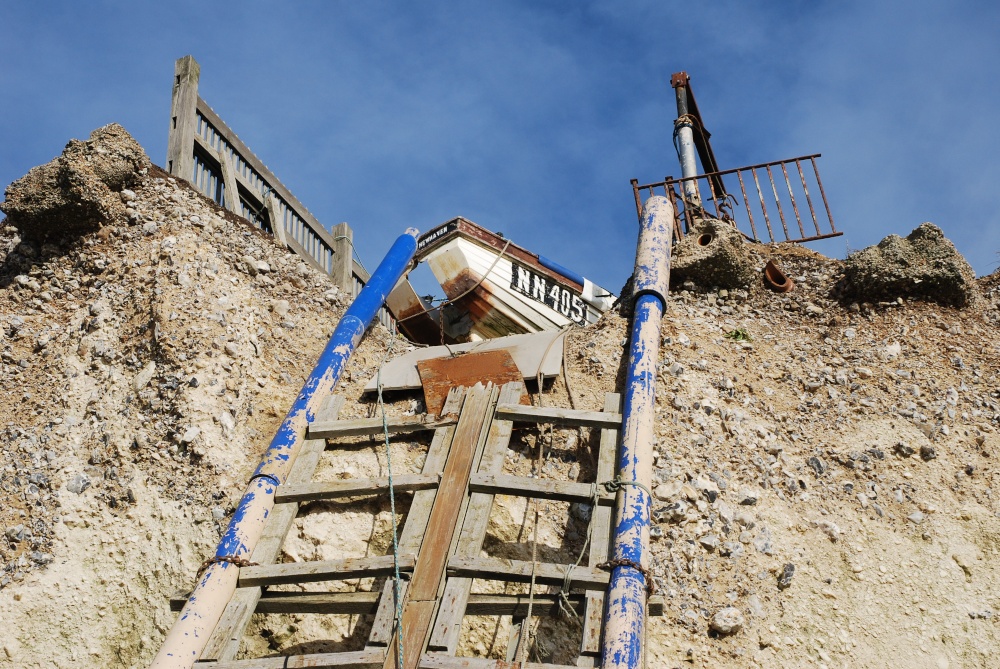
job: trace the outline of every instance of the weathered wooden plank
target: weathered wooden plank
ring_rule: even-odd
[[[293,583],[298,583],[382,576],[394,573],[394,560],[392,555],[383,556],[289,563],[245,567],[241,568],[238,587],[260,586]],[[399,567],[401,571],[413,571],[416,556],[410,554],[399,556]]]
[[[224,661],[223,662],[201,661],[196,663],[195,667],[217,669],[368,669],[380,667],[384,661],[384,651],[370,650],[359,651],[288,656],[280,656],[256,659]]]
[[[288,246],[284,220],[280,202],[275,196],[273,192],[269,192],[266,199],[266,203],[269,220],[272,228],[272,231],[279,244],[285,247]]]
[[[442,480],[432,507],[404,608],[402,626],[404,657],[404,669],[415,669],[421,652],[427,639],[438,603],[446,563],[458,532],[457,523],[463,502],[467,495],[468,480],[478,452],[484,447],[499,391],[491,385],[483,386],[476,384],[467,393],[455,430],[450,451],[442,473]],[[386,659],[385,669],[393,669],[395,661],[395,640]]]
[[[291,501],[300,502],[372,495],[381,495],[389,489],[389,477],[361,478],[349,479],[333,482],[319,482],[279,486],[275,496],[277,502],[286,502]],[[431,489],[437,487],[440,475],[406,474],[393,477],[393,485],[395,492],[410,492]]]
[[[587,593],[587,601],[583,621],[583,633],[581,643],[581,666],[593,666],[601,652],[601,637],[603,625],[604,592],[591,591]],[[591,541],[588,564],[593,567],[607,560],[609,552],[613,509],[600,504],[593,512]],[[618,438],[618,429],[603,429],[600,435],[596,477],[598,481],[606,481],[614,478]],[[609,412],[619,412],[621,408],[621,396],[614,393],[608,393],[605,398],[604,411]]]
[[[486,557],[467,558],[453,557],[448,561],[447,572],[449,576],[460,576],[490,580],[521,582],[530,582],[532,574],[532,563],[528,561],[510,560]],[[571,568],[571,587],[580,587],[590,589],[605,588],[609,581],[609,572],[587,566],[575,566],[546,563],[542,563],[535,566],[535,583],[543,585],[563,585],[567,567]]]
[[[371,628],[368,642],[368,646],[387,646],[392,640],[395,629],[395,615],[377,617]],[[395,597],[394,579],[390,578],[384,582],[381,594],[381,599],[391,604],[391,609],[394,613],[397,609]],[[409,587],[409,581],[403,581],[400,585],[400,600],[406,602],[406,594]]]
[[[256,605],[255,614],[317,614],[340,615],[370,615],[377,612],[381,596],[380,592],[291,592],[269,591],[263,593]],[[529,598],[527,594],[513,595],[470,594],[465,609],[465,616],[527,616]],[[533,599],[533,616],[562,616],[558,595],[536,594]],[[647,612],[649,616],[662,616],[664,604],[662,596],[654,595],[648,599]],[[585,593],[575,593],[569,596],[571,606],[581,616],[587,603]],[[187,600],[185,594],[171,596],[170,605],[172,611],[179,612]],[[389,587],[389,598],[392,599],[391,581]]]
[[[224,611],[202,654],[202,659],[224,661],[233,659],[238,652],[241,639],[262,593],[259,587],[238,588]],[[277,560],[283,542],[298,512],[298,503],[281,503],[273,507],[266,527],[251,556],[251,561],[264,565],[273,563]],[[293,484],[310,480],[325,448],[325,440],[305,440],[285,482]],[[316,415],[326,420],[334,420],[344,405],[343,395],[330,395],[324,398]]]
[[[447,650],[451,654],[455,654],[473,580],[465,578],[450,578],[446,584],[428,646],[429,649]],[[463,519],[462,526],[455,552],[458,556],[473,557],[478,555],[482,547],[494,498],[492,493],[476,492],[471,495]],[[478,465],[478,471],[485,474],[501,471],[512,431],[512,422],[493,419],[487,441]],[[509,383],[502,387],[497,403],[517,402],[523,391],[523,383]]]
[[[442,653],[425,653],[420,657],[419,669],[495,669],[505,666],[495,659],[466,657],[455,657]],[[569,665],[560,665],[544,663],[526,662],[514,665],[520,669],[577,669]]]
[[[452,445],[421,547],[419,569],[415,571],[410,596],[419,601],[434,600],[437,596],[453,535],[456,531],[458,512],[466,493],[475,453],[488,429],[489,414],[494,392],[498,392],[491,386],[484,387],[477,385],[468,391],[455,431]]]
[[[332,281],[343,290],[350,292],[353,288],[353,232],[347,223],[339,223],[333,227],[332,266],[330,274]]]
[[[474,474],[470,481],[470,491],[528,497],[554,501],[588,503],[592,502],[592,484],[506,475]],[[615,498],[602,487],[598,487],[598,504],[612,506]]]
[[[314,421],[307,430],[307,437],[311,439],[333,439],[341,437],[358,436],[363,436],[383,433],[384,429],[382,417],[375,418],[334,421]],[[456,424],[454,419],[444,419],[440,420],[430,419],[425,415],[390,417],[387,421],[388,430],[389,434],[398,434],[426,430],[432,430],[442,427]]]
[[[240,210],[239,195],[236,183],[234,168],[229,157],[226,153],[223,147],[217,147],[215,155],[219,163],[224,186],[224,205],[227,210],[239,214]]]
[[[437,493],[436,489],[415,492],[401,532],[399,536],[398,545],[401,553],[419,553],[421,541],[426,529],[431,509]],[[437,429],[426,456],[422,473],[439,475],[443,468],[449,452],[454,432],[454,427],[445,427]],[[380,628],[395,621],[395,604],[391,599],[381,598],[372,628]],[[465,393],[463,389],[459,389],[454,395],[454,400],[459,408]],[[377,646],[369,638],[368,647]]]
[[[376,592],[292,592],[267,591],[260,597],[255,612],[259,614],[303,614],[308,613],[319,614],[366,615],[374,613],[377,609],[380,593]]]
[[[166,162],[167,171],[172,175],[191,181],[194,175],[194,145],[197,121],[198,84],[200,75],[200,66],[192,56],[185,56],[175,61],[175,74],[172,92],[171,115]]]
[[[498,406],[496,414],[498,418],[519,422],[545,423],[565,427],[621,428],[622,416],[617,413],[586,411],[575,410],[553,407],[538,407],[509,403]]]

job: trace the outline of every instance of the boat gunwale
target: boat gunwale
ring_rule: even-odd
[[[534,271],[577,291],[582,294],[585,287],[573,280],[542,265],[539,260],[539,256],[503,237],[463,217],[456,217],[426,232],[418,238],[418,249],[414,257],[419,263],[441,246],[455,237],[464,237],[488,249],[526,264]],[[452,224],[456,224],[455,229],[447,232],[434,239],[424,247],[419,247],[422,241],[433,236],[436,232]]]

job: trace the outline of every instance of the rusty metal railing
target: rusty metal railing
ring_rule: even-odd
[[[640,185],[636,179],[631,180],[638,214],[641,220],[642,203],[653,194],[661,194],[671,199],[675,206],[674,236],[679,240],[703,218],[710,217],[729,221],[749,239],[758,242],[806,242],[840,236],[835,226],[816,163],[821,154],[805,156],[677,179],[669,176],[662,182]],[[704,203],[700,207],[685,198],[682,183],[695,181]],[[743,205],[739,212],[740,199],[728,192],[718,192],[720,183],[725,189],[727,175],[731,184],[736,181]],[[810,190],[820,193],[823,207],[816,209]],[[762,239],[758,232],[758,221],[766,226],[767,240]],[[793,227],[790,232],[788,214],[794,213]],[[777,238],[775,232],[780,222],[778,233],[784,238]]]

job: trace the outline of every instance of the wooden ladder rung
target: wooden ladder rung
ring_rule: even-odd
[[[255,566],[241,568],[238,587],[258,586],[348,579],[391,575],[394,571],[393,556],[385,556],[302,562]],[[415,564],[415,556],[411,554],[399,557],[399,570],[405,572],[412,572]]]
[[[223,661],[199,661],[193,666],[205,669],[298,669],[306,668],[315,669],[366,669],[382,667],[386,654],[384,650],[365,650],[361,651],[285,656],[280,656],[255,659]]]
[[[309,425],[307,432],[307,439],[331,439],[343,437],[373,435],[382,433],[387,429],[390,434],[397,434],[427,430],[431,430],[456,424],[455,418],[448,418],[439,420],[429,419],[424,415],[390,417],[384,427],[382,418],[327,421],[317,421]]]
[[[592,484],[585,483],[540,479],[507,475],[475,474],[470,478],[470,491],[528,497],[555,501],[584,503],[589,504],[592,499]],[[614,504],[614,497],[603,488],[598,487],[599,504]]]
[[[302,502],[383,494],[389,487],[389,478],[355,478],[332,482],[318,482],[278,486],[275,496],[275,502]],[[408,474],[393,477],[394,492],[408,492],[431,489],[438,486],[440,475]]]
[[[421,657],[418,665],[419,669],[495,669],[499,666],[516,666],[520,669],[579,669],[574,665],[560,665],[544,663],[525,662],[515,665],[503,663],[495,659],[467,657],[456,657],[442,653],[424,653]]]
[[[532,580],[532,563],[528,561],[512,560],[484,557],[468,558],[454,557],[448,561],[447,572],[449,576],[458,576],[490,580],[521,582],[526,583]],[[606,587],[609,582],[609,572],[597,568],[546,563],[539,563],[534,566],[535,583],[545,585],[563,585],[567,569],[571,569],[570,587],[576,587],[593,589]]]
[[[334,592],[326,593],[304,592],[265,592],[256,605],[255,614],[300,614],[367,615],[376,613],[381,595],[376,592]],[[503,595],[471,594],[464,615],[501,616],[526,617],[528,609],[528,595]],[[532,607],[533,615],[560,615],[558,595],[535,595]],[[654,595],[647,600],[647,614],[654,617],[663,615],[664,601],[662,596]],[[586,602],[584,593],[574,593],[568,597],[576,613],[581,614]],[[177,593],[170,598],[171,611],[179,612],[187,600],[187,593]]]
[[[505,403],[497,405],[496,418],[518,422],[546,423],[564,427],[587,427],[613,429],[621,428],[622,416],[618,413],[575,410],[561,408],[528,406],[511,403]]]

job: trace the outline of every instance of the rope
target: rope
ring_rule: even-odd
[[[435,311],[442,311],[444,307],[457,301],[469,294],[481,285],[489,275],[506,252],[512,240],[507,240],[504,247],[478,282],[468,289],[457,296],[446,300],[434,308],[413,314],[397,321],[399,323],[409,320],[423,314],[428,314]]]
[[[383,428],[388,477],[391,515],[393,559],[394,581],[394,599],[396,607],[395,624],[395,629],[397,641],[397,668],[402,669],[404,656],[402,625],[402,614],[401,581],[399,565],[399,548],[397,532],[397,518],[396,514],[391,456],[387,418],[382,392],[381,372],[385,362],[392,350],[395,338],[389,340],[389,345],[378,370],[376,379],[378,396],[378,403],[381,413]]]
[[[648,570],[639,563],[630,559],[624,558],[616,558],[596,565],[596,568],[612,572],[615,567],[624,566],[630,567],[639,572],[644,578],[646,587],[647,595],[653,595],[656,591],[656,586]]]
[[[196,578],[200,578],[204,571],[208,569],[211,565],[219,563],[228,563],[240,567],[257,566],[259,563],[234,555],[227,555],[223,556],[215,556],[204,561],[199,568],[197,574]]]
[[[623,480],[620,475],[614,479],[600,483],[608,493],[615,493],[622,489],[624,486],[634,486],[642,489],[651,499],[653,496],[649,488],[649,487],[642,483],[637,481],[633,481]]]

